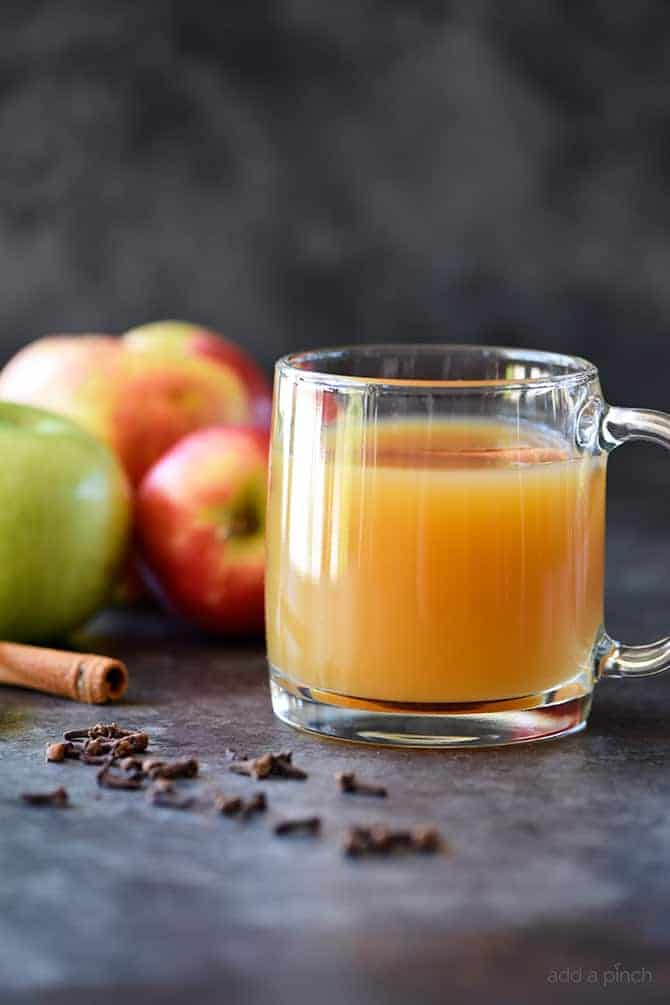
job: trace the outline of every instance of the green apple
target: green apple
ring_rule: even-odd
[[[110,450],[68,419],[31,407],[0,401],[0,640],[38,641],[54,638],[76,627],[100,606],[113,584],[117,568],[125,552],[130,520],[129,487],[119,464]]]

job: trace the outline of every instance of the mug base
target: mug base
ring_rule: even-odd
[[[329,739],[383,746],[423,748],[457,748],[492,747],[553,739],[574,734],[585,727],[591,707],[592,693],[587,674],[583,673],[567,684],[543,693],[503,701],[450,704],[408,704],[366,701],[298,684],[270,665],[270,687],[274,713],[280,720],[297,729]]]

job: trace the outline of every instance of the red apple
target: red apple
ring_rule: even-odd
[[[172,321],[161,321],[144,325],[130,330],[123,337],[124,344],[134,352],[187,357],[192,356],[208,358],[221,366],[229,368],[239,377],[246,391],[250,404],[250,423],[261,428],[269,428],[272,408],[272,390],[267,378],[249,354],[234,342],[213,331],[186,322]]]
[[[215,427],[200,430],[183,438],[148,471],[137,490],[136,519],[138,547],[149,585],[165,605],[203,628],[228,635],[258,634],[263,631],[265,550],[265,514],[267,479],[268,433],[254,428]]]
[[[19,352],[0,373],[0,399],[37,405],[69,416],[114,448],[133,484],[137,484],[151,465],[182,436],[196,429],[220,423],[240,425],[269,423],[271,388],[263,373],[241,348],[214,333],[182,322],[160,322],[135,329],[118,338],[101,335],[71,336],[57,335],[37,340]]]

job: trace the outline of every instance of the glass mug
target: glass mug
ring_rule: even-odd
[[[275,713],[292,726],[334,738],[404,746],[451,747],[507,744],[571,734],[585,727],[595,683],[601,677],[633,677],[656,673],[670,666],[670,639],[635,648],[614,641],[603,628],[606,459],[610,451],[627,440],[646,439],[670,447],[670,417],[655,412],[609,407],[603,399],[596,368],[584,359],[546,352],[464,345],[366,345],[294,354],[277,362],[268,502],[266,616],[272,699]]]

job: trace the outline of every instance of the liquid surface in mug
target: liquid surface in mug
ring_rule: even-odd
[[[590,666],[592,646],[603,617],[605,458],[572,456],[558,439],[502,422],[417,419],[332,430],[302,450],[297,440],[292,457],[273,451],[268,528],[267,619],[269,661],[296,683],[364,700],[409,703],[450,703],[500,701],[545,691],[566,683]]]

